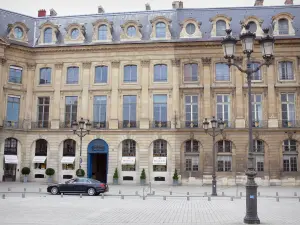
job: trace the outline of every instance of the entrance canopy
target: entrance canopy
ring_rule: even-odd
[[[4,155],[5,159],[5,163],[8,164],[18,164],[18,160],[17,155]]]
[[[122,165],[135,165],[135,157],[122,157],[122,163],[121,161]]]
[[[153,165],[166,165],[167,163],[167,157],[153,157]]]
[[[61,161],[62,164],[73,164],[75,159],[75,157],[63,157]]]
[[[34,156],[33,161],[33,163],[45,163],[47,157],[45,156]]]

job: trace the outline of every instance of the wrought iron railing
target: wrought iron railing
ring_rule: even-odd
[[[279,122],[278,126],[282,128],[293,128],[300,127],[300,121],[296,120],[279,120]]]
[[[268,121],[266,120],[256,120],[252,122],[252,127],[255,128],[268,128]],[[246,121],[246,127],[249,127],[249,123],[250,122]]]
[[[48,121],[40,121],[38,122],[31,122],[31,129],[46,129],[50,128],[50,122]]]
[[[21,123],[17,121],[3,121],[3,126],[4,128],[13,129],[18,129],[22,128],[22,123]]]
[[[171,128],[171,122],[169,121],[151,121],[150,123],[150,127],[153,128]]]
[[[92,128],[95,129],[108,129],[109,128],[108,123],[107,121],[95,122],[95,121],[90,123],[92,123]]]
[[[202,128],[202,124],[199,123],[199,121],[182,121],[181,124],[181,128]]]
[[[65,128],[72,129],[72,122],[60,122],[60,128]]]
[[[139,121],[120,121],[119,124],[119,129],[128,128],[139,128]]]

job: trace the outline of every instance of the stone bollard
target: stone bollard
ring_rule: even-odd
[[[121,190],[119,190],[119,194],[121,194]]]
[[[187,192],[187,195],[189,195],[189,192]]]
[[[233,201],[233,197],[230,197],[230,200]]]
[[[104,194],[102,192],[101,197],[103,200],[104,198]]]
[[[276,196],[279,196],[278,192],[276,192]]]
[[[2,197],[2,199],[5,199],[5,194],[3,194]],[[299,201],[300,201],[300,200],[299,199]]]
[[[61,193],[61,198],[63,198],[63,193]]]
[[[243,194],[241,193],[243,192],[240,192],[240,196],[241,198]]]
[[[22,193],[22,198],[25,198],[25,193]]]
[[[43,191],[42,190],[42,188],[39,188],[39,192]]]
[[[11,188],[8,188],[8,191],[11,191]]]
[[[135,195],[138,195],[138,191],[137,192],[136,190]]]
[[[299,203],[300,201],[300,196],[299,198]]]
[[[279,197],[278,198],[277,196],[276,201],[279,202]]]
[[[207,192],[204,192],[204,196],[207,196]]]
[[[260,196],[260,192],[258,192],[258,196]]]
[[[153,191],[152,194],[155,195],[155,191]]]
[[[121,195],[121,199],[124,199],[124,195]]]
[[[297,192],[294,192],[294,196],[297,196]]]
[[[143,196],[143,200],[145,200],[145,196]]]
[[[170,195],[172,195],[172,191],[170,191]]]
[[[26,192],[26,188],[24,188],[24,192]]]
[[[222,196],[225,196],[225,194],[226,193],[222,192]]]
[[[208,200],[209,201],[211,201],[211,197],[209,195]]]
[[[163,200],[166,200],[166,196],[163,196]]]
[[[189,195],[187,198],[187,201],[191,200],[190,199]]]
[[[82,194],[80,194],[80,198],[82,198]]]

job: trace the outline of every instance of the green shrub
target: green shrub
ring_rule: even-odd
[[[146,175],[145,170],[144,168],[141,173],[140,178],[141,180],[145,180],[146,179]]]
[[[84,177],[85,175],[85,171],[82,169],[77,169],[76,172],[76,176],[80,177]]]
[[[176,168],[173,176],[173,180],[178,180],[179,179],[178,176],[177,170]]]
[[[30,173],[30,168],[26,167],[24,167],[23,169],[22,167],[21,173],[24,175],[29,175]]]
[[[119,178],[118,173],[118,171],[116,167],[113,177],[114,179],[118,179]]]
[[[45,174],[49,176],[53,176],[55,174],[55,170],[52,168],[47,168],[45,172]]]

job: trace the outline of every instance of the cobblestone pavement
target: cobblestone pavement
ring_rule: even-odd
[[[126,196],[122,200],[120,196],[105,196],[103,200],[100,196],[83,196],[81,199],[78,195],[54,196],[45,194],[34,197],[26,196],[25,198],[17,197],[7,197],[4,199],[0,199],[0,211],[1,225],[61,225],[70,224],[74,225],[119,224],[153,224],[176,225],[193,225],[197,224],[206,225],[221,225],[226,224],[230,225],[243,224],[243,218],[245,214],[245,199],[235,199],[231,202],[230,198],[215,197],[208,201],[208,198],[192,198],[188,201],[186,197],[169,197],[165,200],[161,197],[143,199],[136,196]],[[300,224],[300,203],[297,198],[292,199],[288,198],[283,198],[278,202],[273,198],[259,198],[258,203],[258,207],[259,217],[262,224],[282,225],[287,224]]]

